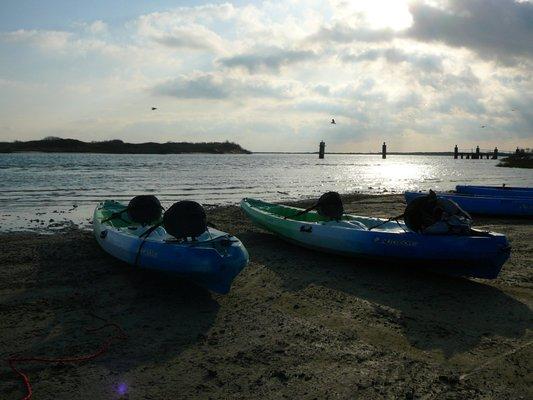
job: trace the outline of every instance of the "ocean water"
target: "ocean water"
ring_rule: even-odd
[[[187,199],[198,201],[207,206],[238,203],[243,197],[253,197],[273,201],[284,201],[318,196],[324,192],[332,190],[342,193],[401,193],[406,190],[451,190],[458,184],[472,184],[533,186],[532,170],[496,167],[497,160],[458,160],[445,156],[389,155],[385,161],[378,155],[328,155],[321,161],[316,154],[302,155],[296,154],[209,155],[205,154],[171,155],[135,155],[19,153],[15,154],[0,154],[0,230],[39,230],[44,228],[59,229],[71,223],[86,227],[96,203],[107,198],[126,202],[133,196],[139,194],[155,194],[167,206],[178,200]]]

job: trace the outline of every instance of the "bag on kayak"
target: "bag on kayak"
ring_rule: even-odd
[[[453,201],[451,200],[439,197],[431,189],[429,194],[424,196],[420,196],[414,199],[408,204],[404,213],[404,220],[407,227],[416,232],[427,234],[444,235],[449,234],[462,235],[470,233],[473,221],[469,214]]]
[[[140,195],[132,198],[129,203],[126,211],[130,219],[135,222],[143,224],[148,224],[157,221],[161,219],[162,207],[157,197],[150,195]]]
[[[203,233],[207,230],[207,219],[206,214],[203,208],[199,203],[192,201],[180,201],[173,204],[163,215],[163,225],[166,231],[177,239],[195,238]]]

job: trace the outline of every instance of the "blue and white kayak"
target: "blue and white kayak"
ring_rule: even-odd
[[[512,197],[529,198],[533,198],[533,188],[523,187],[512,187],[502,186],[498,187],[494,186],[482,186],[460,185],[456,185],[456,192],[462,194],[485,196],[506,197],[504,198]]]
[[[247,251],[239,239],[224,232],[211,228],[200,236],[194,241],[178,241],[167,233],[163,227],[156,228],[145,240],[139,237],[150,227],[131,222],[125,212],[121,217],[103,222],[115,212],[121,211],[127,207],[115,201],[104,201],[97,206],[94,212],[93,223],[94,234],[99,244],[106,252],[123,261],[138,268],[151,269],[173,274],[179,277],[188,279],[215,292],[224,294],[229,291],[233,280],[248,263],[249,256]]]
[[[505,236],[498,233],[473,232],[472,236],[444,235],[428,235],[413,232],[401,221],[397,222],[376,218],[348,215],[344,215],[340,221],[330,221],[313,211],[297,216],[295,215],[303,209],[282,205],[269,203],[258,200],[246,198],[241,201],[241,208],[254,223],[288,241],[310,249],[355,257],[375,259],[390,263],[422,268],[433,272],[451,275],[493,279],[497,277],[503,265],[510,255],[510,247]],[[373,229],[368,229],[379,224],[383,224]]]
[[[452,200],[458,204],[462,209],[472,214],[504,216],[516,216],[529,217],[533,216],[533,198],[482,196],[472,195],[457,193],[437,193],[437,196]],[[404,192],[405,199],[408,203],[418,196],[426,195],[428,193],[420,192]]]

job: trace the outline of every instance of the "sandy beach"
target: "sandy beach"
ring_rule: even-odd
[[[209,218],[216,226],[241,238],[250,253],[251,262],[236,279],[229,295],[216,295],[187,282],[133,269],[101,251],[90,232],[70,228],[48,235],[6,233],[0,236],[0,357],[4,360],[12,353],[28,356],[60,357],[92,353],[114,333],[112,326],[92,333],[85,329],[103,325],[91,313],[117,324],[128,334],[128,340],[112,342],[110,349],[99,358],[79,364],[18,363],[18,367],[29,374],[36,399],[384,399],[533,399],[533,222],[516,219],[475,218],[476,226],[507,234],[514,249],[499,278],[493,281],[457,279],[396,267],[313,252],[285,242],[251,224],[236,206],[208,209]],[[355,214],[387,217],[401,213],[405,205],[401,196],[343,195],[346,210]],[[21,399],[25,393],[23,382],[3,360],[0,368],[0,392],[5,399]]]

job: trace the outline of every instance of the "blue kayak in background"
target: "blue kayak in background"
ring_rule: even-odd
[[[490,186],[459,185],[456,185],[456,192],[462,194],[497,197],[512,197],[529,198],[533,198],[533,188],[524,187]]]
[[[533,216],[533,198],[486,196],[473,195],[458,193],[437,193],[438,196],[455,202],[465,211],[472,214],[507,216],[516,216],[529,217]],[[424,192],[405,192],[404,195],[408,204],[416,197],[426,195]]]

